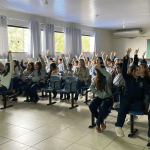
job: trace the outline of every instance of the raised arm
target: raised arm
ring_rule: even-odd
[[[66,60],[65,59],[64,54],[60,55],[62,56],[62,61],[64,70],[67,70]]]
[[[114,52],[114,60],[116,57],[116,52]]]
[[[40,53],[39,56],[39,57],[41,61],[42,67],[41,71],[42,69],[42,71],[46,71],[45,68],[46,66],[44,61]]]
[[[95,57],[95,50],[93,53],[92,60],[90,61],[93,61]]]
[[[127,51],[127,54],[123,59],[122,74],[125,80],[130,78],[130,77],[127,73],[127,66],[129,58],[130,52],[131,52],[131,48],[130,47]]]
[[[57,55],[56,62],[55,62],[58,67],[58,61],[59,55]]]
[[[142,59],[141,63],[143,63],[147,64],[147,62],[144,58],[144,57],[146,53],[146,50],[142,55]]]
[[[137,50],[135,50],[134,55],[134,65],[138,65],[139,59],[138,60],[138,55],[139,49]]]
[[[107,60],[109,55],[107,53],[106,56],[104,63],[105,67],[109,66],[107,64]]]
[[[105,65],[105,57],[104,59],[105,52],[102,51],[101,53],[102,57],[102,59]]]

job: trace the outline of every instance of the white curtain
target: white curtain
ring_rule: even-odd
[[[94,51],[96,52],[96,56],[98,53],[98,33],[96,32],[94,32]]]
[[[43,52],[45,57],[46,55],[46,50],[49,49],[49,56],[53,58],[54,56],[55,58],[55,48],[54,33],[54,25],[52,24],[46,24],[48,23],[44,24],[43,35]]]
[[[79,29],[77,29],[68,27],[64,29],[65,31],[65,55],[68,56],[68,52],[70,51],[71,57],[75,57],[73,56],[77,55],[79,56],[81,54],[82,48],[81,34],[81,30]]]
[[[30,34],[29,41],[30,39],[29,43],[28,58],[37,58],[39,53],[40,55],[41,53],[41,31],[39,25],[39,23],[35,21],[30,21],[29,26],[29,30]]]
[[[7,23],[7,18],[4,16],[0,16],[0,59],[7,59],[7,52],[9,51],[8,38]]]

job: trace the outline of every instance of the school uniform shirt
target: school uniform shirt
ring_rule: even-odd
[[[63,73],[62,79],[65,80],[67,78],[65,77],[72,76],[73,76],[74,72],[73,70],[69,71],[70,70],[64,70]]]
[[[111,75],[111,72],[115,72],[115,67],[116,69],[115,65],[112,69],[110,66],[106,66],[108,67],[105,67],[106,71],[110,73]]]
[[[42,67],[40,71],[40,75],[38,74],[38,70],[35,70],[27,77],[33,81],[31,82],[39,82],[39,81],[45,84],[45,80],[46,72],[45,67],[45,63],[43,59],[44,58],[39,59],[41,60]]]
[[[88,65],[86,66],[89,70],[90,71],[92,67],[92,65]]]
[[[89,77],[89,72],[88,68],[84,67],[78,67],[75,69],[74,76],[80,78],[84,80],[85,85],[88,85],[88,83],[87,80],[88,82],[90,75]]]
[[[75,72],[75,69],[79,66],[73,66],[72,70]]]
[[[5,88],[9,89],[11,80],[13,73],[13,64],[12,55],[9,53],[10,69],[10,71],[5,77],[3,73],[3,75],[0,75],[0,83],[1,85],[7,87]]]
[[[33,71],[29,70],[30,71],[23,71],[22,69],[20,77],[24,83],[25,81],[28,77]]]
[[[92,93],[96,94],[99,98],[103,99],[112,97],[113,96],[112,93],[111,86],[112,88],[112,83],[109,81],[111,81],[110,77],[111,79],[111,75],[103,68],[101,68],[100,71],[106,78],[106,81],[105,90],[101,91],[97,90],[95,86],[95,80],[92,80],[92,83],[90,89]]]
[[[63,71],[64,69],[63,63],[62,63],[58,65],[59,69],[59,71]]]
[[[20,71],[18,66],[17,65],[14,69],[14,72],[13,77],[19,77],[20,75]]]
[[[121,86],[125,84],[125,83],[122,73],[121,74],[117,74],[113,80],[113,85],[117,86]]]

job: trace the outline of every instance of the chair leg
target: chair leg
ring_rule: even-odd
[[[68,109],[73,109],[74,108],[79,106],[77,105],[74,106],[74,103],[73,92],[71,95],[72,99],[71,97],[71,107]]]
[[[89,128],[92,128],[96,126],[95,119],[93,115],[92,114],[91,112],[91,126],[90,124]]]
[[[130,131],[131,133],[127,136],[131,138],[132,138],[138,130],[139,129],[134,129],[134,116],[132,115],[130,115],[131,124],[130,127]]]
[[[6,99],[6,93],[4,93],[3,96],[3,106],[5,106],[0,109],[4,109],[14,106],[12,105],[7,106]]]
[[[27,103],[30,102],[32,101],[30,100],[29,99],[29,95],[27,93],[26,98],[27,99],[23,101]]]
[[[42,95],[38,97],[43,98],[47,98],[48,96],[46,91],[44,96],[44,91],[42,91]]]
[[[66,100],[66,94],[64,94],[64,99],[61,100],[64,101]]]
[[[52,102],[51,97],[51,92],[49,92],[49,104],[46,105],[52,105],[56,103],[57,102]]]
[[[88,100],[88,93],[86,88],[85,100],[84,103],[86,103],[88,106],[88,102],[92,101],[90,100]]]

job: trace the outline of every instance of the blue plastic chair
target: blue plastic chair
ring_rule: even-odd
[[[88,106],[88,102],[92,101],[90,100],[88,100],[88,91],[89,93],[88,89],[89,89],[91,85],[92,76],[91,74],[88,81],[88,85],[85,86],[81,88],[82,92],[82,96],[84,96],[85,94],[85,99],[84,104],[85,102]],[[83,91],[86,91],[84,95],[83,95]]]
[[[68,109],[72,109],[79,106],[77,105],[74,106],[74,100],[73,95],[77,90],[78,79],[79,80],[77,77],[71,77],[73,76],[70,77],[66,77],[65,84],[65,85],[64,89],[58,90],[56,90],[57,93],[64,94],[70,94],[71,92],[72,97],[71,102],[72,100],[71,105],[72,106]]]
[[[13,78],[11,78],[10,87],[8,90],[0,92],[2,93],[4,99],[3,100],[3,106],[5,106],[0,109],[4,109],[14,106],[12,105],[7,106],[6,100],[7,102],[6,98],[6,94],[7,95],[12,92],[13,88]]]
[[[53,74],[50,78],[50,85],[47,86],[49,87],[42,88],[41,91],[44,92],[48,92],[49,94],[49,104],[46,105],[51,105],[56,103],[57,102],[52,102],[51,99],[51,93],[55,90],[60,90],[61,88],[62,77],[57,75],[58,76],[54,75],[53,77]]]

